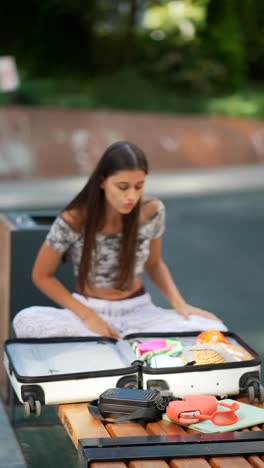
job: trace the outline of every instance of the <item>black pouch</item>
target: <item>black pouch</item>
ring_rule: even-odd
[[[88,409],[91,415],[97,419],[106,422],[122,422],[132,420],[155,421],[161,419],[162,413],[165,409],[168,403],[168,399],[162,397],[159,391],[155,390],[145,390],[122,388],[110,388],[101,394],[98,400],[93,401],[88,405]]]

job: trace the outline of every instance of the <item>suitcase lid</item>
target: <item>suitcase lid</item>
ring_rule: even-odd
[[[135,362],[136,356],[132,350],[128,342],[122,340],[118,341],[112,338],[106,337],[71,337],[69,338],[12,339],[5,341],[6,366],[11,374],[14,373],[18,381],[26,383],[74,379],[129,374],[137,372],[139,367],[139,363]]]

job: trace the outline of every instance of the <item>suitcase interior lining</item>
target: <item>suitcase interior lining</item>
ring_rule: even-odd
[[[130,366],[131,363],[136,357],[128,343],[124,342],[114,343],[93,341],[95,342],[48,343],[42,344],[10,343],[8,346],[8,352],[12,362],[18,374],[25,377],[31,376],[35,376],[69,374],[94,371],[118,369]]]

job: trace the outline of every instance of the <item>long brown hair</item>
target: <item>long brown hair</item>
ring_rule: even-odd
[[[137,145],[124,141],[119,141],[108,147],[102,156],[86,184],[79,194],[68,204],[65,210],[77,209],[84,219],[83,227],[84,243],[82,255],[80,263],[78,278],[78,290],[83,294],[86,284],[90,286],[89,274],[92,269],[92,253],[96,243],[96,233],[103,227],[105,219],[105,198],[104,191],[101,187],[102,180],[121,170],[143,170],[147,175],[148,171],[148,163],[143,151]],[[140,207],[140,200],[130,213],[122,216],[122,239],[119,256],[119,270],[115,287],[118,289],[129,289],[132,283],[134,271]]]

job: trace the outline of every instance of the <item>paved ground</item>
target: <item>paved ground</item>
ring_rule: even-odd
[[[15,437],[14,431],[10,426],[8,420],[3,404],[0,399],[0,453],[0,468],[25,468],[26,466],[24,458],[21,449]]]

